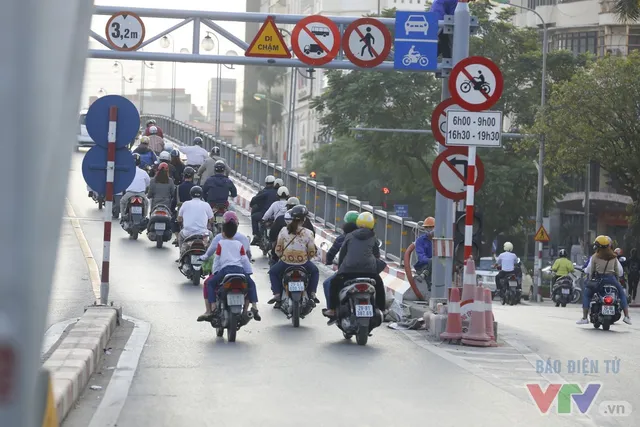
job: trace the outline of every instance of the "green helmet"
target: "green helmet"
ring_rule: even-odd
[[[357,220],[359,215],[359,212],[355,211],[349,211],[345,214],[344,218],[344,222],[347,223],[356,223]]]

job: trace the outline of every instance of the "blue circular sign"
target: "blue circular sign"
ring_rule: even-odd
[[[88,133],[97,145],[106,148],[108,143],[109,115],[110,107],[117,106],[116,143],[117,148],[125,147],[135,139],[140,128],[140,116],[138,110],[132,102],[122,96],[114,95],[108,95],[97,99],[90,107],[87,113],[85,122]]]
[[[86,183],[92,190],[102,195],[106,195],[106,178],[107,156],[107,149],[98,146],[94,146],[85,154],[82,165],[82,172]],[[119,193],[127,189],[135,177],[136,171],[135,161],[133,157],[132,152],[125,148],[116,149],[116,155],[114,177],[114,194]]]

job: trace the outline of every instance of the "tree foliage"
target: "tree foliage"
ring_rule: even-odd
[[[409,201],[411,215],[418,219],[434,212],[435,189],[431,181],[431,165],[437,153],[438,145],[431,136],[423,134],[369,132],[350,130],[356,127],[420,129],[430,129],[431,112],[440,102],[442,81],[429,73],[353,71],[330,71],[328,75],[329,85],[324,94],[314,100],[313,107],[322,113],[321,124],[326,135],[336,139],[333,143],[308,156],[307,170],[322,170],[336,177],[340,188],[357,187],[363,182],[361,190],[370,201],[379,198],[380,182],[391,188],[394,201]],[[493,19],[488,18],[495,10],[490,3],[472,4],[472,12],[480,21],[481,30],[471,41],[470,54],[489,57],[501,67],[506,83],[502,99],[494,108],[509,116],[513,127],[531,126],[540,105],[541,55],[538,33],[534,30],[518,28],[511,24],[512,10],[499,11]],[[486,168],[486,181],[475,202],[484,212],[485,221],[484,228],[489,238],[523,224],[524,220],[535,213],[537,173],[533,160],[537,159],[537,149],[520,146],[519,142],[504,139],[502,149],[480,149],[479,153]],[[548,55],[548,73],[552,81],[563,81],[585,62],[585,58],[576,58],[567,52],[553,52]],[[562,188],[561,183],[548,175],[550,183],[547,192],[549,198],[557,196]],[[375,189],[365,185],[377,178]],[[394,11],[386,11],[386,15],[393,15]]]

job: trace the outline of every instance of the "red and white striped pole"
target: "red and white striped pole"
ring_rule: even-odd
[[[465,226],[464,241],[465,246],[464,255],[464,263],[466,266],[468,260],[472,255],[474,212],[475,177],[476,173],[476,146],[469,146],[468,149],[467,177],[466,198]]]
[[[114,193],[114,185],[116,144],[117,106],[110,106],[109,111],[108,144],[107,149],[106,186],[105,203],[105,213],[103,242],[103,256],[101,276],[100,298],[100,302],[103,306],[108,304],[109,288],[110,245],[111,239],[112,217],[112,212]]]

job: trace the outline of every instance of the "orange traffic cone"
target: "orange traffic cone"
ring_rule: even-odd
[[[475,290],[475,295],[471,317],[470,325],[467,333],[463,334],[462,343],[468,345],[484,347],[490,346],[490,339],[486,332],[485,322],[484,297],[484,292],[482,286],[477,286]]]
[[[461,302],[464,303],[468,301],[470,304],[475,298],[475,287],[477,283],[475,267],[475,262],[472,257],[469,257],[465,266],[464,265],[463,282],[463,289],[461,298]]]
[[[462,321],[460,311],[460,289],[455,287],[450,289],[450,299],[448,303],[448,314],[446,331],[440,334],[440,338],[446,340],[458,340],[462,338]]]
[[[491,346],[497,346],[495,338],[493,325],[494,321],[494,318],[492,310],[492,294],[490,289],[484,287],[484,298],[485,306],[484,304],[485,312],[485,330],[490,339]]]

